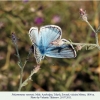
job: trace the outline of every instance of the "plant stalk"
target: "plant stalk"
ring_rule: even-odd
[[[98,46],[99,46],[98,37],[97,32],[96,32],[88,21],[89,20],[86,21],[87,23],[93,31],[95,33],[96,43]],[[100,48],[100,47],[99,47],[99,48]]]

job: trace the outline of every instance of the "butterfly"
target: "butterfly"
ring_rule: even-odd
[[[31,40],[32,44],[34,47],[34,56],[36,60],[37,63],[40,63],[42,59],[44,59],[45,56],[49,57],[58,58],[75,58],[76,56],[76,52],[74,48],[71,44],[67,44],[63,42],[69,42],[69,41],[65,39],[61,39],[62,33],[62,31],[60,27],[55,25],[47,25],[45,26],[40,27],[40,30],[38,30],[38,27],[31,27],[29,31],[29,36]]]

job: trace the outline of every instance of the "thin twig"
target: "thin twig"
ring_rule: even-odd
[[[98,43],[98,38],[97,31],[94,30],[94,29],[88,21],[86,11],[84,11],[81,7],[80,9],[80,14],[82,19],[88,24],[95,34],[96,44],[99,50],[100,50],[99,41]]]
[[[23,75],[23,71],[29,58],[32,52],[32,49],[30,48],[28,55],[25,61],[23,66],[21,67],[20,78],[20,82],[18,91],[20,91],[22,87],[22,81]]]
[[[86,23],[88,24],[95,34],[96,42],[97,45],[99,46],[98,37],[97,32],[96,32],[88,21],[87,19]],[[100,47],[99,47],[99,48],[100,48]]]
[[[68,43],[70,42],[65,42],[66,44],[70,44],[78,46],[76,45],[82,45],[83,47],[86,46],[92,46],[97,47],[100,51],[100,46],[96,44],[84,43],[74,43],[72,42]]]
[[[18,60],[18,64],[21,69],[22,67],[22,63],[19,53],[17,44],[15,47],[17,55]]]
[[[17,40],[18,40],[15,34],[13,32],[12,34],[12,40],[14,44],[16,51],[16,55],[18,59],[18,64],[21,70],[20,73],[20,80],[19,89],[18,89],[20,92],[22,82],[23,74],[23,70],[26,64],[26,60],[24,65],[22,65],[22,63],[19,53],[18,49]]]
[[[22,68],[21,67],[20,78],[20,82],[18,91],[22,90],[21,89],[22,80],[23,76],[23,71],[27,62],[27,60],[25,60],[25,62]]]
[[[38,72],[40,68],[40,65],[36,65],[38,66],[34,69],[33,70],[26,80],[21,84],[20,88],[21,88],[26,85],[27,85],[28,81],[33,79],[30,78],[34,75],[32,74],[34,74]]]

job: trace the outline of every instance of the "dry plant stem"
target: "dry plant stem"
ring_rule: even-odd
[[[21,90],[22,79],[23,77],[23,70],[26,64],[27,60],[25,62],[23,66],[22,63],[19,53],[17,43],[17,38],[15,34],[13,32],[12,34],[12,40],[15,46],[16,51],[16,55],[18,59],[18,64],[21,70],[20,75],[20,80],[18,92],[19,91]]]
[[[20,78],[20,82],[18,91],[21,91],[22,80],[23,76],[23,71],[27,62],[27,60],[26,60],[23,66],[22,68],[21,66]]]
[[[19,61],[18,64],[21,69],[22,66],[21,59],[19,54],[17,45],[15,45],[15,47],[17,55]]]
[[[26,61],[23,67],[21,61],[21,59],[17,48],[18,48],[16,44],[15,49],[16,47],[17,56],[19,61],[18,64],[21,70],[20,75],[20,82],[18,91],[22,90],[21,89],[22,79],[23,75],[23,71],[25,64],[26,66]]]
[[[23,76],[23,70],[26,64],[26,60],[23,67],[21,61],[21,60],[18,49],[17,45],[15,45],[17,56],[19,61],[18,64],[21,70],[20,75],[20,82],[18,91],[22,90],[21,89],[22,80]]]
[[[99,47],[98,39],[98,36],[96,32],[93,28],[88,21],[85,22],[88,24],[95,34],[96,42],[96,43]],[[100,47],[99,48],[100,50]]]
[[[27,79],[21,84],[21,89],[24,85],[24,84],[28,82],[34,73],[34,70],[33,73],[31,73]]]
[[[89,46],[94,46],[97,47],[100,51],[100,46],[96,44],[84,43],[70,43],[72,42],[68,43],[66,41],[66,44],[78,45]]]
[[[37,66],[31,73],[27,79],[21,84],[20,88],[21,88],[26,85],[29,80],[31,80],[31,78],[33,75],[34,74],[38,72],[40,68],[40,66]]]
[[[21,89],[22,80],[23,74],[23,68],[21,68],[20,77],[20,82],[18,91],[22,90]]]
[[[28,60],[32,52],[31,48],[29,52],[29,53],[25,61],[23,66],[21,66],[20,78],[20,82],[18,91],[21,91],[22,85],[23,72],[23,71]],[[19,57],[20,57],[20,56],[19,55]]]
[[[68,43],[66,44],[79,45],[83,45],[83,47],[86,46],[94,46],[98,48],[100,51],[100,46],[99,45],[97,32],[95,31],[88,21],[89,20],[85,20],[86,23],[88,24],[95,34],[96,44],[84,43]]]

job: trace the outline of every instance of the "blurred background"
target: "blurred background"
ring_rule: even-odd
[[[18,60],[16,56],[15,55],[16,53],[15,48],[12,42],[11,37],[11,33],[14,32],[18,38],[18,48],[23,64],[28,54],[30,47],[32,44],[29,38],[28,33],[29,29],[34,26],[40,27],[41,26],[48,25],[52,24],[57,25],[62,28],[62,38],[64,38],[73,41],[71,42],[88,43],[95,43],[95,35],[87,24],[83,21],[82,20],[80,16],[79,9],[82,8],[87,11],[88,20],[95,30],[99,26],[100,14],[100,2],[98,1],[80,1],[82,2],[76,1],[43,1],[31,1],[27,0],[19,1],[11,1],[7,0],[9,1],[0,1],[0,91],[17,91],[19,86],[20,74],[20,69],[18,65]],[[100,51],[96,48],[92,50],[86,50],[84,47],[83,49],[77,52],[77,57],[73,59],[60,59],[45,57],[41,64],[41,68],[38,73],[34,74],[31,79],[34,81],[29,81],[27,86],[26,84],[26,86],[22,88],[22,91],[100,91]],[[31,55],[27,64],[24,70],[24,74],[23,81],[28,77],[36,64],[36,62],[34,56],[35,55]],[[99,40],[100,42],[100,34],[98,34]]]

